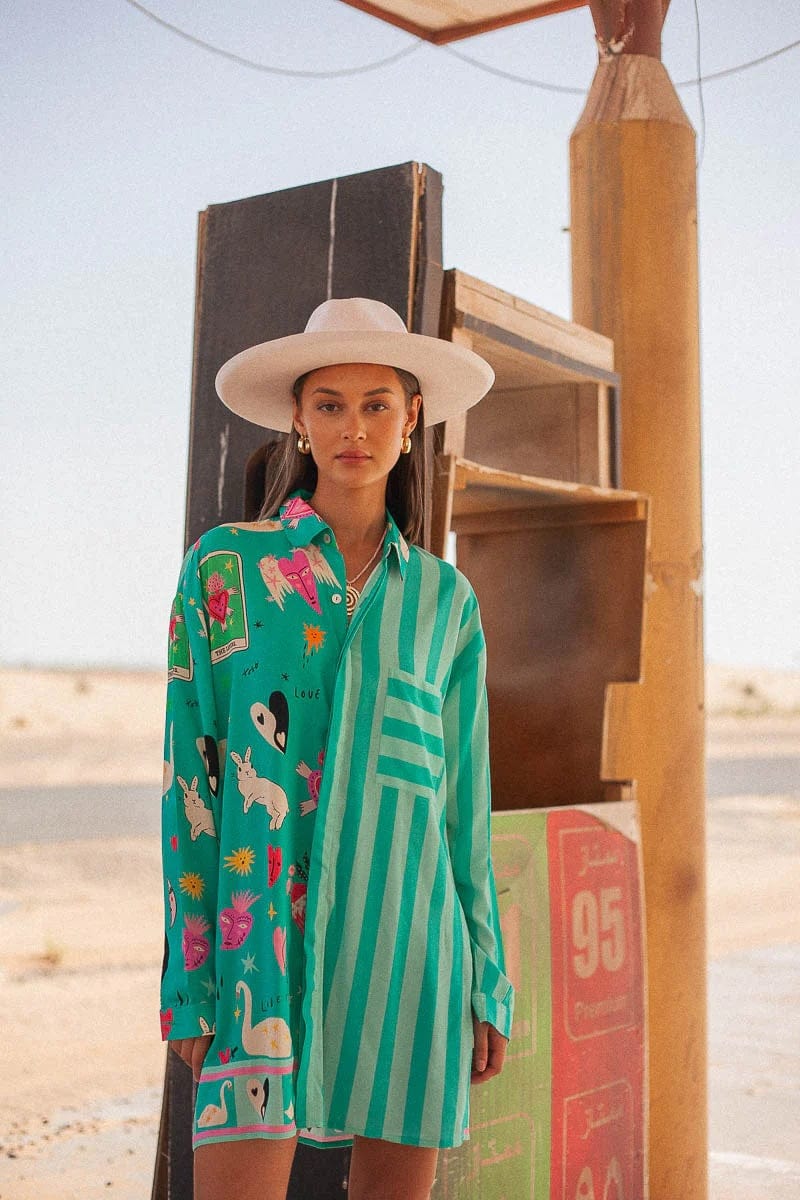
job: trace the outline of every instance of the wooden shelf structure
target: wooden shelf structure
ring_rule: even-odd
[[[469,346],[492,363],[496,384],[480,405],[439,428],[433,481],[430,549],[444,558],[452,553],[454,533],[456,562],[473,584],[480,603],[487,643],[493,806],[501,810],[601,802],[633,795],[630,781],[605,778],[606,690],[610,683],[639,681],[644,606],[649,504],[647,496],[612,485],[619,481],[618,379],[610,340],[457,271],[446,272],[440,335]]]
[[[492,364],[497,377],[490,397],[460,418],[446,423],[440,449],[503,470],[610,487],[620,485],[619,443],[619,375],[614,371],[613,344],[607,337],[568,321],[456,270],[444,273],[441,336],[475,350]]]

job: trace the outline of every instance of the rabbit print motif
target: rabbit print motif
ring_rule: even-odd
[[[191,827],[191,841],[196,841],[202,832],[216,838],[216,831],[212,812],[205,805],[197,790],[198,782],[198,776],[194,776],[190,787],[182,777],[178,775],[178,781],[184,793],[184,810]]]
[[[264,805],[270,815],[269,830],[280,829],[289,811],[288,799],[284,790],[276,783],[258,776],[250,760],[252,747],[248,747],[243,758],[236,752],[232,752],[231,756],[237,767],[238,787],[243,797],[243,809],[246,814],[254,802]]]

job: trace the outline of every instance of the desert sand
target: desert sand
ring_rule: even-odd
[[[26,827],[23,806],[53,789],[86,788],[92,803],[102,803],[102,786],[134,785],[145,790],[145,818],[134,816],[116,837],[58,839],[58,831],[33,828],[21,841],[0,836],[0,1009],[3,1013],[4,1086],[0,1100],[0,1196],[5,1200],[68,1200],[105,1195],[130,1200],[150,1194],[165,1053],[158,1034],[158,982],[162,943],[159,848],[156,834],[161,794],[162,727],[165,681],[161,672],[2,669],[0,673],[0,809],[7,829]],[[800,855],[800,808],[796,796],[724,796],[708,807],[709,946],[712,963],[742,951],[800,944],[794,905]],[[707,681],[709,758],[800,757],[800,675],[710,668]],[[788,1146],[778,1160],[798,1161]],[[742,867],[746,861],[748,886],[742,888]],[[152,818],[146,799],[152,789]]]

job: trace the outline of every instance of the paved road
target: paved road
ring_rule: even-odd
[[[800,757],[788,756],[742,758],[710,758],[707,763],[707,795],[709,800],[724,796],[741,795],[797,795],[800,799]]]
[[[158,835],[160,826],[160,796],[158,785],[98,786],[0,789],[0,844],[11,845],[23,842],[51,843],[78,839]],[[772,758],[715,758],[708,761],[707,792],[710,802],[719,797],[738,795],[796,795],[800,801],[800,756],[781,756]]]
[[[798,1096],[800,1092],[800,1007],[796,1001],[800,987],[800,930],[796,944],[768,946],[726,956],[709,964],[708,1020],[709,1076],[709,1189],[711,1200],[796,1200],[800,1194],[800,1124],[798,1120]]]
[[[55,843],[91,838],[138,837],[158,836],[160,828],[160,790],[158,786],[128,785],[27,788],[0,789],[0,844],[13,845],[24,842]]]

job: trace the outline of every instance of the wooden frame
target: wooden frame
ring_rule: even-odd
[[[607,685],[635,681],[640,678],[649,502],[639,493],[521,475],[489,468],[449,455],[438,458],[433,492],[432,545],[444,557],[452,534],[456,535],[456,563],[470,580],[479,599],[487,644],[493,808],[511,809],[594,803],[630,794],[629,781],[608,779],[605,767]]]
[[[492,364],[497,378],[488,398],[462,416],[445,424],[437,442],[437,450],[489,466],[520,473],[609,487],[620,484],[619,443],[619,411],[620,379],[614,368],[613,343],[602,335],[568,321],[455,269],[444,273],[441,336],[477,351]]]
[[[503,14],[472,21],[450,23],[438,28],[404,16],[401,9],[418,9],[425,5],[396,3],[395,10],[367,0],[342,0],[348,5],[402,29],[409,33],[438,45],[465,39],[508,26],[586,6],[588,0],[544,0]]]

